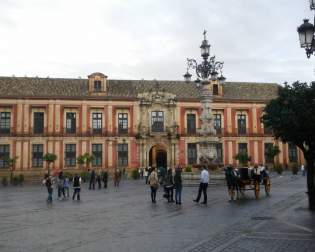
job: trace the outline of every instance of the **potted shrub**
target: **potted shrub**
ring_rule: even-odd
[[[298,173],[298,166],[295,162],[292,166],[292,173],[293,175],[297,175]]]
[[[24,182],[24,175],[22,174],[21,173],[18,177],[18,184],[22,186]]]
[[[274,166],[274,170],[280,175],[282,174],[283,170],[283,166],[281,164],[277,164]]]
[[[186,167],[185,168],[185,172],[187,172],[191,173],[192,171],[192,166],[188,166]]]
[[[133,169],[131,173],[131,177],[135,180],[139,179],[140,178],[139,174],[138,169]]]
[[[274,168],[275,167],[274,158],[278,155],[279,155],[281,151],[280,150],[278,146],[274,145],[270,148],[267,148],[265,151],[265,153],[268,158],[268,159],[272,160],[272,164]]]

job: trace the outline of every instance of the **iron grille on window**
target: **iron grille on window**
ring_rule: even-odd
[[[34,129],[33,133],[36,134],[42,134],[44,131],[44,113],[42,112],[34,112]]]
[[[238,133],[240,135],[245,135],[246,133],[246,115],[242,114],[238,114],[237,117]]]
[[[218,135],[219,134],[221,133],[221,114],[214,114],[214,127],[216,130]]]
[[[10,133],[11,117],[11,113],[9,112],[1,112],[0,115],[0,133],[6,134]]]
[[[155,111],[151,112],[151,124],[152,132],[163,132],[164,130],[164,112],[162,111]]]
[[[8,167],[8,163],[7,163],[6,159],[10,158],[10,145],[0,145],[0,168],[3,168]]]
[[[92,154],[94,157],[94,159],[92,161],[92,165],[95,166],[101,166],[102,164],[102,144],[92,144]]]
[[[98,134],[102,133],[102,113],[93,113],[92,116],[92,125],[93,133]]]
[[[66,113],[66,133],[71,134],[75,134],[76,132],[76,113],[72,113],[72,112],[70,113]]]
[[[126,113],[119,113],[118,116],[118,133],[120,134],[127,133],[128,131],[128,114]]]
[[[217,143],[216,145],[217,157],[217,161],[223,163],[223,150],[222,143]]]
[[[196,115],[194,114],[187,114],[187,133],[190,134],[195,134],[196,132]]]
[[[273,143],[265,143],[264,146],[264,152],[265,162],[267,163],[271,163],[273,162],[273,158],[269,155],[271,154],[269,154],[273,146]]]
[[[118,157],[118,166],[128,166],[128,144],[119,144],[117,145]]]
[[[71,166],[75,166],[76,164],[76,144],[66,144],[65,147],[65,165],[69,167]]]
[[[33,144],[32,147],[32,166],[35,167],[43,167],[43,144]]]
[[[248,154],[247,147],[247,143],[239,143],[238,145],[239,153],[246,154],[244,153]]]
[[[196,164],[197,162],[197,147],[195,143],[188,143],[188,149],[187,147],[188,155],[188,163],[189,165]]]
[[[94,81],[94,92],[101,92],[101,81]]]
[[[289,153],[288,152],[289,156],[289,162],[297,162],[297,149],[296,145],[292,143],[288,143]]]

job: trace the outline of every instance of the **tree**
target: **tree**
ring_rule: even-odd
[[[269,160],[272,160],[273,168],[274,166],[274,158],[278,155],[279,155],[281,151],[280,150],[278,146],[273,145],[271,148],[266,149],[265,153]]]
[[[308,84],[304,83],[296,82],[291,85],[285,84],[284,88],[279,86],[278,97],[270,101],[265,108],[265,113],[262,119],[265,126],[271,128],[276,139],[279,139],[284,142],[291,142],[301,149],[307,164],[308,175],[307,173],[307,183],[309,204],[309,208],[315,212],[315,179],[314,175],[315,148],[315,83]]]
[[[13,173],[14,167],[16,163],[16,161],[18,158],[19,157],[15,157],[9,158],[11,157],[7,157],[3,158],[3,159],[5,166],[6,168],[7,166],[10,170],[10,181],[11,185],[13,181]]]
[[[47,153],[43,156],[43,160],[47,162],[48,166],[48,175],[50,175],[50,164],[53,163],[54,163],[54,162],[57,158],[57,156],[55,154],[51,153]]]
[[[81,166],[85,164],[86,164],[86,169],[88,169],[90,164],[94,159],[94,156],[89,154],[90,153],[86,153],[77,157],[77,161],[80,165]]]
[[[237,154],[234,158],[234,159],[238,160],[241,166],[247,166],[249,161],[251,160],[251,157],[249,156],[248,155],[246,152],[241,152]]]

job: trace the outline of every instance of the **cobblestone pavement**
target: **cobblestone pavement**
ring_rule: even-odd
[[[253,191],[246,192],[246,196],[238,202],[228,203],[226,188],[222,186],[211,186],[208,190],[208,206],[196,204],[191,200],[196,196],[197,188],[191,187],[183,189],[183,205],[168,204],[162,197],[162,190],[158,191],[158,201],[155,206],[150,203],[148,186],[143,185],[143,181],[123,181],[121,188],[115,189],[110,185],[109,189],[91,191],[83,188],[81,202],[74,202],[70,200],[59,201],[55,199],[52,205],[47,205],[45,201],[47,191],[42,187],[29,186],[13,188],[0,188],[0,251],[118,251],[260,251],[315,251],[315,215],[310,213],[307,209],[305,190],[306,178],[298,176],[292,177],[287,175],[282,177],[274,176],[272,180],[272,192],[271,197],[262,196],[260,200],[255,200]]]

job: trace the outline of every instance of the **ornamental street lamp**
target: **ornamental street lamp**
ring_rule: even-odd
[[[224,81],[225,79],[222,75],[223,62],[219,62],[215,61],[215,56],[213,56],[209,58],[210,54],[210,47],[211,47],[206,37],[206,31],[203,32],[204,38],[200,47],[201,51],[201,56],[203,60],[199,65],[195,59],[187,59],[187,63],[188,67],[187,71],[184,76],[185,80],[186,81],[190,81],[191,75],[189,72],[189,69],[195,69],[195,70],[197,77],[202,79],[202,81],[208,83],[209,78],[213,81],[217,80],[220,81]],[[221,76],[218,79],[218,75],[220,71]]]
[[[311,23],[310,23],[308,19],[304,19],[304,23],[297,28],[298,35],[299,33],[300,47],[305,49],[307,57],[308,58],[310,58],[310,54],[311,56],[315,51],[315,41],[314,37],[315,29],[314,25]],[[310,8],[311,10],[315,10],[315,0],[309,0],[310,4]],[[315,22],[315,17],[314,19],[314,24]]]
[[[224,83],[225,78],[222,74],[223,62],[218,62],[215,60],[215,56],[210,57],[210,45],[206,37],[206,31],[203,32],[204,38],[200,46],[201,52],[202,61],[199,65],[195,59],[187,59],[187,63],[188,67],[186,72],[184,76],[186,82],[191,82],[192,75],[189,73],[189,69],[195,69],[197,79],[196,79],[195,83],[198,89],[200,89],[200,100],[202,108],[202,113],[200,117],[201,123],[201,127],[198,131],[202,137],[202,140],[198,142],[199,146],[199,159],[201,164],[208,166],[217,161],[218,160],[217,149],[217,144],[219,143],[219,139],[216,133],[214,126],[212,113],[211,109],[212,109],[213,98],[212,89],[212,84]],[[220,71],[220,78],[218,76]]]

